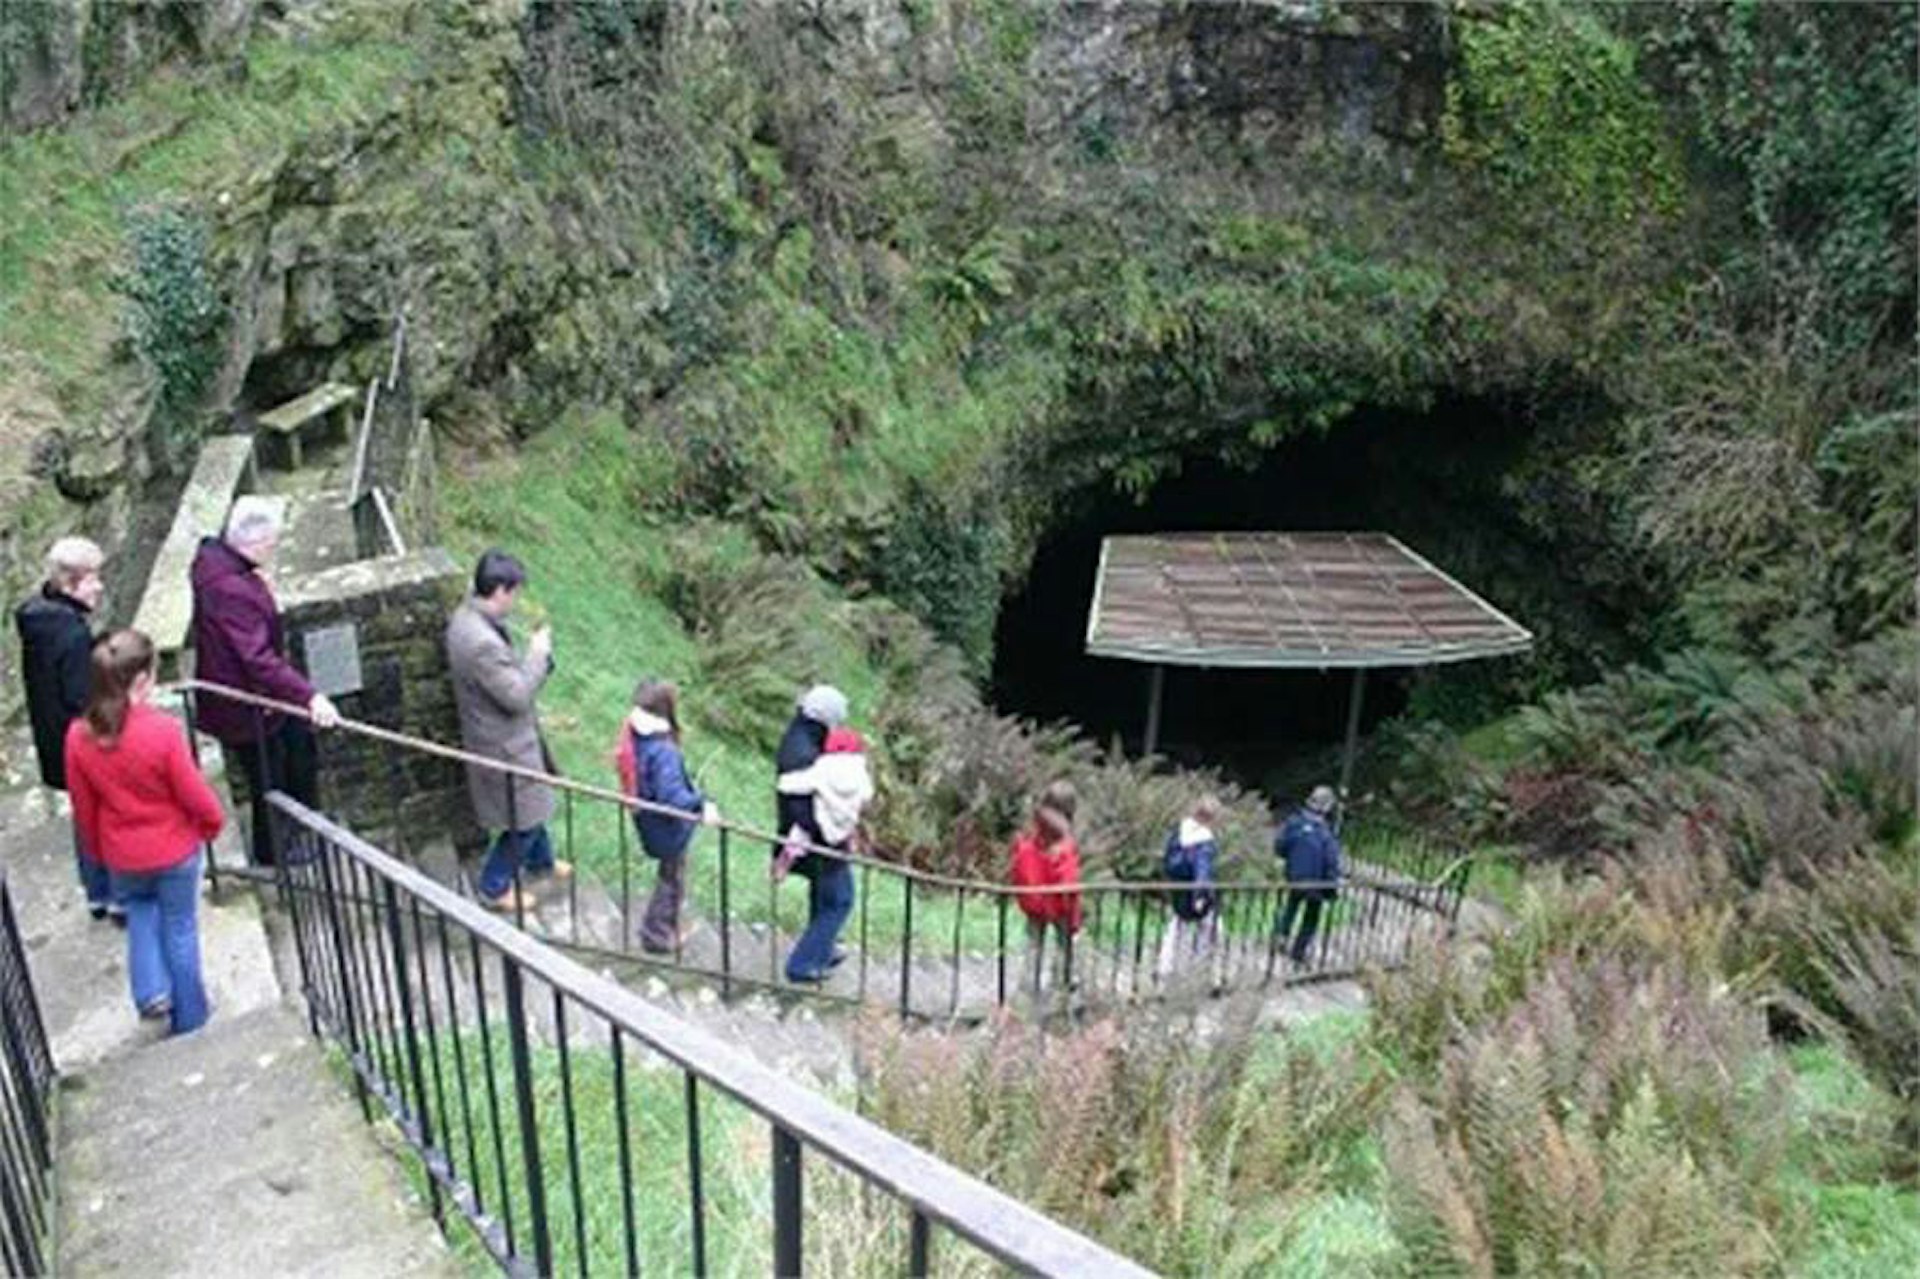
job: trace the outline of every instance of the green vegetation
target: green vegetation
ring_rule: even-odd
[[[1538,660],[1508,674],[1428,680],[1366,761],[1398,816],[1481,849],[1511,931],[1376,982],[1373,1015],[1314,1040],[1088,1030],[1051,1040],[1011,1025],[982,1046],[868,1034],[866,1098],[889,1122],[1153,1263],[1182,1273],[1875,1274],[1912,1270],[1920,1244],[1912,1155],[1920,1136],[1913,619],[1916,12],[1911,5],[1460,3],[1395,24],[1373,6],[1337,6],[1257,34],[1291,40],[1314,22],[1406,69],[1285,121],[1211,91],[1142,119],[1061,64],[1087,8],[913,0],[885,40],[817,6],[737,5],[696,35],[657,4],[534,5],[523,19],[373,6],[315,40],[256,39],[240,84],[197,70],[164,77],[67,128],[0,144],[0,356],[76,415],[101,407],[128,294],[164,404],[163,453],[183,443],[246,237],[293,220],[277,192],[393,124],[409,143],[367,162],[383,179],[339,208],[402,242],[359,257],[367,313],[391,307],[406,258],[430,414],[461,441],[513,441],[510,457],[460,456],[445,516],[458,555],[500,542],[523,554],[560,646],[546,717],[562,768],[598,782],[635,678],[660,673],[682,684],[692,763],[724,811],[763,821],[770,746],[801,684],[835,680],[877,742],[879,850],[915,865],[994,878],[1030,795],[1059,773],[1081,785],[1093,873],[1137,874],[1196,788],[1226,791],[1234,850],[1262,848],[1260,802],[1218,780],[1115,760],[1068,729],[1015,724],[981,703],[998,603],[1042,539],[1094,492],[1139,498],[1199,458],[1249,464],[1360,424],[1465,398],[1514,420],[1514,445],[1486,462],[1443,429],[1390,465],[1437,486],[1430,550],[1539,632]],[[1230,51],[1264,9],[1173,5],[1116,47]],[[582,857],[612,881],[628,831],[596,814]],[[735,849],[733,900],[771,914],[759,850]],[[695,852],[694,905],[714,909],[718,865],[708,836]],[[1233,67],[1256,103],[1271,54]],[[876,900],[871,927],[896,936],[899,907]],[[1271,873],[1249,852],[1229,873]]]
[[[141,355],[159,376],[160,389],[150,433],[161,467],[174,470],[191,457],[199,440],[196,408],[221,359],[223,311],[209,275],[206,227],[177,209],[139,211],[131,216],[134,265],[117,289],[132,301],[133,336]]]
[[[76,412],[98,407],[101,390],[96,375],[122,323],[122,309],[113,289],[133,251],[135,297],[160,286],[142,280],[156,221],[140,222],[140,209],[156,201],[193,199],[199,216],[229,218],[260,211],[258,204],[272,196],[257,183],[310,138],[365,124],[389,105],[394,85],[419,66],[417,51],[372,25],[354,21],[332,28],[328,38],[307,42],[257,40],[247,49],[243,84],[211,67],[163,75],[69,127],[0,140],[0,351],[25,374],[44,380]],[[203,314],[210,300],[197,296],[174,320],[142,333],[147,355],[159,362],[168,395],[187,397],[196,384],[164,370],[198,364],[210,317]],[[181,413],[183,397],[167,411]]]

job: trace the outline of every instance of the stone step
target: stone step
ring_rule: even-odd
[[[95,1066],[65,1082],[59,1149],[61,1270],[71,1276],[172,1275],[257,1277],[342,1275],[451,1276],[460,1272],[429,1217],[407,1188],[297,1014],[278,1003],[235,1017],[222,1008],[204,1029]]]
[[[64,795],[38,789],[10,796],[0,811],[0,844],[4,844],[7,873],[56,1063],[64,1071],[148,1047],[160,1033],[156,1025],[140,1021],[133,1008],[127,978],[125,933],[107,923],[90,919],[78,887]],[[282,995],[261,924],[258,904],[247,890],[203,898],[200,920],[203,973],[210,997],[225,1014],[238,1016],[277,1003]]]

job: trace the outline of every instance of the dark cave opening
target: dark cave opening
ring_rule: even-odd
[[[1060,513],[1037,549],[1026,580],[1004,600],[996,629],[991,691],[999,710],[1039,720],[1071,720],[1103,742],[1117,737],[1129,753],[1139,752],[1145,727],[1151,668],[1145,664],[1088,656],[1082,647],[1102,539],[1106,534],[1210,530],[1379,531],[1393,534],[1527,625],[1526,611],[1515,607],[1516,581],[1553,573],[1541,536],[1523,525],[1502,487],[1534,436],[1532,418],[1524,409],[1497,401],[1443,400],[1427,412],[1361,410],[1331,430],[1285,441],[1245,468],[1208,458],[1191,460],[1139,499],[1109,490],[1081,493]],[[1215,766],[1243,784],[1281,795],[1317,779],[1331,780],[1345,726],[1352,677],[1346,671],[1258,671],[1167,667],[1159,751],[1178,764]],[[1417,686],[1431,694],[1434,684],[1498,678],[1469,666],[1368,672],[1361,724],[1363,733],[1406,710]]]

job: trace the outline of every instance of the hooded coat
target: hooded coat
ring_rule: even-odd
[[[1196,889],[1173,894],[1172,907],[1180,918],[1191,921],[1202,919],[1213,912],[1216,902],[1215,893],[1208,891],[1214,880],[1214,865],[1218,855],[1218,844],[1212,829],[1187,816],[1170,835],[1163,859],[1163,866],[1168,878],[1191,881]],[[1185,868],[1186,874],[1177,873],[1179,868]]]
[[[685,819],[650,810],[635,810],[634,821],[643,850],[654,859],[684,855],[704,810],[706,799],[690,780],[682,751],[665,719],[635,707],[623,732],[627,740],[619,760],[624,789],[636,798],[686,813]]]
[[[193,597],[192,639],[195,677],[283,702],[306,706],[314,697],[314,688],[285,657],[285,637],[278,606],[266,581],[255,564],[219,538],[209,537],[202,541],[189,571]],[[228,746],[245,746],[276,730],[282,715],[201,692],[194,697],[198,726]]]
[[[1322,814],[1303,808],[1289,817],[1276,836],[1275,852],[1285,863],[1286,875],[1290,885],[1302,885],[1301,893],[1310,899],[1330,900],[1337,896],[1337,884],[1341,876],[1341,850],[1339,840]]]
[[[534,700],[552,670],[551,660],[537,663],[515,651],[506,628],[486,615],[471,598],[454,611],[446,631],[446,645],[464,749],[472,753],[532,770],[548,771]],[[482,766],[467,765],[467,781],[477,823],[487,830],[530,830],[549,821],[555,807],[554,793],[547,785],[516,776],[509,785],[508,774]]]
[[[83,712],[89,689],[92,634],[88,623],[89,611],[85,605],[48,585],[18,607],[14,616],[22,644],[22,664],[28,713],[42,781],[55,789],[66,789],[65,744],[67,725]]]

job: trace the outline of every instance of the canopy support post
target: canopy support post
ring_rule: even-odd
[[[1143,755],[1152,756],[1157,749],[1160,731],[1165,667],[1155,662],[1151,667],[1149,696],[1143,750]]]
[[[1363,700],[1365,668],[1356,666],[1353,672],[1338,790],[1338,815],[1336,829],[1344,823],[1348,802]]]

